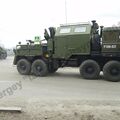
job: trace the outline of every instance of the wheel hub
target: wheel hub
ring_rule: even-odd
[[[26,69],[26,66],[23,64],[21,64],[20,67],[23,71],[24,70]]]
[[[110,70],[111,74],[115,76],[120,74],[120,69],[116,68],[113,68]]]
[[[94,72],[94,71],[93,67],[90,66],[86,68],[86,72],[90,74]]]
[[[41,72],[42,69],[41,66],[36,66],[36,70],[40,72]]]

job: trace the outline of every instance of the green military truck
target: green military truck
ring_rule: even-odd
[[[104,78],[107,80],[116,82],[120,80],[120,27],[110,27],[102,28],[104,27],[99,27],[96,21],[92,21],[92,24],[88,22],[87,23],[69,24],[62,25],[56,29],[52,27],[49,28],[49,33],[45,28],[44,36],[47,43],[42,44],[44,40],[39,44],[36,45],[31,41],[25,45],[20,45],[22,44],[17,45],[15,50],[14,65],[17,65],[17,69],[20,74],[26,75],[31,73],[37,76],[45,76],[49,73],[53,73],[57,71],[59,67],[79,67],[80,73],[83,78],[88,79],[97,79],[99,76],[101,71],[103,71]]]
[[[7,57],[7,52],[4,48],[0,46],[0,59],[6,59]]]

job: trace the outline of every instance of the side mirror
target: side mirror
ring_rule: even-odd
[[[100,39],[102,37],[103,29],[104,26],[100,26]]]

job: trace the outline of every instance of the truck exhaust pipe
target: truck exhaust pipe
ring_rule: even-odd
[[[102,37],[103,29],[104,26],[100,26],[100,39]]]

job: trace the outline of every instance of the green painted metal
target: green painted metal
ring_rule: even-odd
[[[102,50],[103,54],[104,52],[113,53],[117,52],[118,53],[119,52],[120,54],[120,27],[107,27],[109,28],[105,28],[103,31],[102,44]]]
[[[120,27],[107,27],[103,29],[103,34],[99,35],[98,29],[98,25],[97,23],[93,23],[95,24],[94,26],[89,23],[80,23],[78,24],[72,24],[62,25],[56,29],[55,30],[55,35],[51,34],[54,33],[54,32],[52,28],[51,29],[50,36],[47,31],[46,29],[45,33],[47,34],[47,43],[41,44],[35,44],[29,41],[31,43],[24,45],[17,45],[16,49],[14,50],[15,54],[15,57],[20,56],[42,56],[47,58],[49,57],[68,60],[73,55],[79,55],[77,56],[84,55],[91,55],[92,53],[96,53],[100,55],[102,55],[102,53],[119,53],[120,55]],[[100,38],[101,40],[101,44],[94,44],[94,47],[96,47],[96,45],[101,48],[98,50],[97,48],[94,52],[93,45],[94,40],[96,43],[99,42]]]
[[[91,25],[88,23],[84,24],[78,24],[74,25],[62,26],[57,29],[56,34],[54,39],[55,47],[55,51],[53,57],[56,58],[62,58],[66,59],[73,55],[74,54],[80,55],[81,54],[90,54],[90,41]]]
[[[18,56],[37,56],[42,54],[41,44],[40,46],[40,44],[35,44],[31,45],[18,45],[16,46],[15,55]]]

